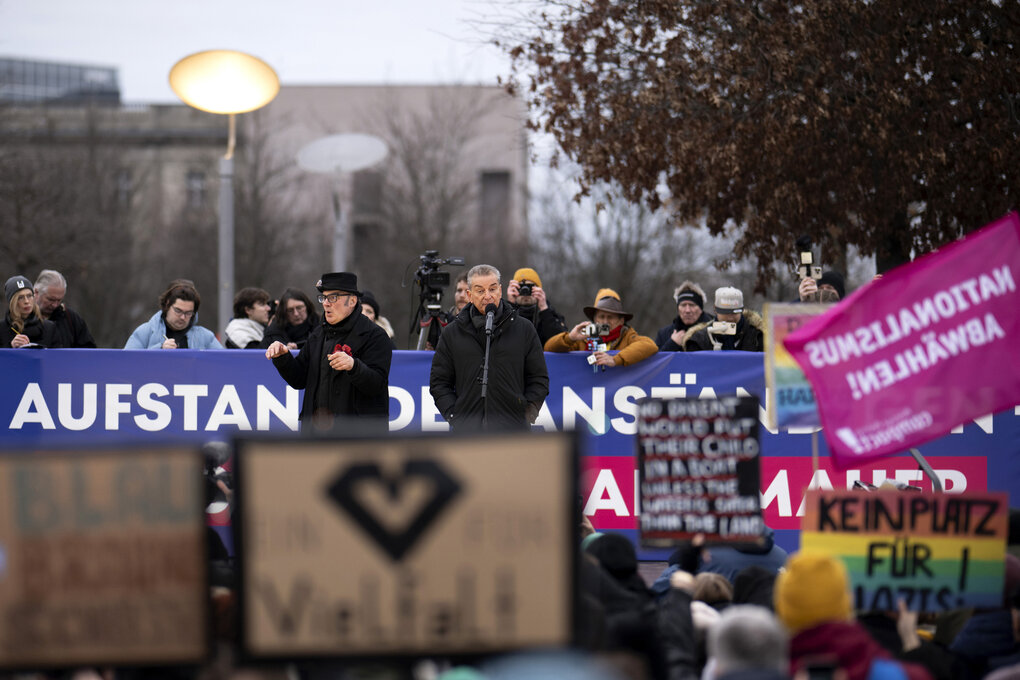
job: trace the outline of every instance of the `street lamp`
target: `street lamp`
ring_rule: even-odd
[[[352,210],[352,173],[372,166],[383,160],[389,152],[385,143],[381,138],[366,134],[351,133],[326,136],[313,141],[302,148],[297,155],[298,166],[309,172],[332,174],[336,177],[338,188],[334,189],[334,223],[332,267],[334,271],[347,271],[347,254],[348,216]]]
[[[268,104],[279,91],[279,80],[274,70],[259,58],[241,52],[229,50],[209,50],[196,53],[183,58],[172,67],[169,76],[170,87],[185,104],[206,112],[229,115],[229,129],[227,151],[219,163],[218,244],[218,285],[219,331],[225,328],[231,319],[234,289],[234,213],[233,190],[233,155],[236,138],[235,114],[256,110]]]

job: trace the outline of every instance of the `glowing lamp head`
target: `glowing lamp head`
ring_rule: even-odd
[[[229,50],[208,50],[189,55],[177,62],[170,71],[169,80],[171,88],[186,104],[203,111],[220,114],[236,114],[256,110],[268,104],[277,94],[280,88],[278,76],[269,65],[256,57],[240,52]]]

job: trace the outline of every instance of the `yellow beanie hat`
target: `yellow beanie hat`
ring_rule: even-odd
[[[792,634],[826,621],[851,619],[853,612],[848,578],[844,562],[824,551],[805,549],[791,556],[787,561],[785,570],[778,574],[774,588],[774,604],[776,615]]]
[[[540,287],[542,287],[541,281],[536,271],[532,268],[519,268],[514,274],[512,279],[519,282],[527,280],[532,282]]]
[[[598,301],[606,297],[611,297],[621,301],[620,295],[614,290],[609,288],[600,288],[595,297],[595,302],[592,304],[596,306],[598,305]]]

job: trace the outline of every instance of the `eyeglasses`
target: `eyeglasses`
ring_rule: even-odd
[[[306,308],[304,304],[301,305],[289,307],[286,308],[286,313],[289,315],[294,315],[305,312]]]
[[[335,294],[323,295],[321,294],[317,296],[317,301],[320,303],[324,303],[327,301],[331,304],[335,304],[339,299],[352,296],[352,294],[348,293],[343,293],[341,294]]]
[[[173,305],[170,309],[177,315],[183,318],[189,318],[195,314],[194,310],[184,311],[179,309],[174,306]]]

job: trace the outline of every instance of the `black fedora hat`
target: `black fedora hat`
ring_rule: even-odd
[[[329,290],[333,290],[356,294],[360,296],[361,294],[358,288],[357,276],[353,273],[347,272],[324,273],[321,278],[316,284],[316,288],[320,293]]]

